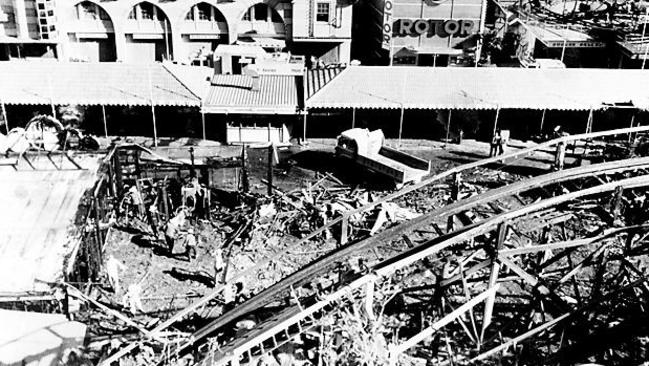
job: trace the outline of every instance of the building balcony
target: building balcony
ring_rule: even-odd
[[[68,22],[68,27],[70,31],[81,33],[110,33],[114,32],[114,30],[112,22],[108,20],[102,20],[99,19],[95,20],[77,20]]]
[[[140,20],[130,19],[125,22],[124,28],[124,32],[128,34],[139,33],[144,33],[151,34],[158,33],[162,34],[165,33],[165,21],[153,20]],[[166,29],[168,32],[172,32],[168,23],[166,25]]]
[[[255,34],[271,36],[273,35],[277,35],[286,36],[286,28],[284,23],[278,23],[262,21],[241,21],[238,25],[238,34]]]
[[[186,20],[181,23],[180,28],[180,32],[183,34],[227,34],[228,32],[227,24],[224,22],[200,21],[196,21]]]

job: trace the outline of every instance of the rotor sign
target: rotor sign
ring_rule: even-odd
[[[382,44],[382,48],[388,50],[390,49],[391,45],[393,30],[392,14],[393,10],[393,0],[384,0],[383,23],[382,32],[383,30]]]
[[[432,37],[436,35],[440,37],[445,37],[454,36],[465,37],[469,35],[475,27],[475,22],[471,20],[443,20],[421,19],[400,19],[394,22],[394,36],[404,37],[407,36],[412,36],[417,37],[423,35],[428,37]]]

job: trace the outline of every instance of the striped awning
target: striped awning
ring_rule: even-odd
[[[176,76],[161,64],[89,63],[47,61],[10,61],[0,63],[0,102],[7,104],[29,105],[50,104],[61,105],[65,104],[137,106],[149,105],[164,106],[200,106],[200,97],[184,84],[182,75]]]
[[[346,69],[306,100],[306,108],[323,108],[444,109],[522,109],[577,110],[604,109],[615,105],[628,104],[644,109],[649,104],[649,91],[646,86],[649,81],[649,72],[641,70],[590,69],[535,69],[513,68],[453,68],[354,66]]]

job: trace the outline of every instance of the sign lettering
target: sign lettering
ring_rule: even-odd
[[[394,22],[392,29],[395,29],[394,36],[403,37],[410,36],[417,37],[423,35],[428,37],[432,37],[436,35],[440,37],[447,37],[452,36],[465,37],[471,34],[475,27],[475,22],[471,20],[443,20],[421,19],[399,19]],[[386,30],[384,26],[384,36]]]
[[[384,6],[383,17],[383,27],[382,48],[388,50],[390,49],[392,41],[393,29],[392,15],[393,7],[393,0],[385,0]]]

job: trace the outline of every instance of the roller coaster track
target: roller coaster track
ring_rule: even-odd
[[[572,169],[537,177],[497,189],[475,197],[468,202],[461,201],[428,214],[421,222],[475,208],[503,197],[555,184],[561,184],[565,192],[565,182],[590,176],[614,179],[609,182],[600,182],[598,178],[592,179],[597,185],[541,200],[467,225],[450,233],[441,235],[375,264],[369,272],[333,286],[330,293],[309,298],[284,310],[259,324],[249,332],[209,354],[199,365],[227,365],[254,364],[265,354],[294,339],[318,323],[318,319],[334,308],[336,303],[361,302],[369,315],[374,312],[374,288],[398,271],[405,272],[412,265],[452,247],[463,246],[469,251],[465,265],[475,263],[467,268],[456,268],[459,273],[443,279],[437,285],[444,288],[463,281],[466,301],[422,331],[404,342],[390,346],[390,362],[395,363],[401,354],[484,302],[482,334],[475,330],[475,340],[493,346],[489,350],[476,355],[472,362],[487,358],[509,347],[515,343],[551,327],[577,313],[580,307],[570,304],[554,292],[558,286],[516,263],[515,257],[552,250],[563,250],[559,254],[553,253],[554,260],[577,248],[599,243],[632,230],[648,228],[648,224],[608,228],[577,239],[535,245],[506,247],[507,234],[517,222],[534,217],[536,221],[544,215],[570,203],[623,189],[627,190],[649,186],[649,177],[646,170],[649,159],[641,158]],[[548,315],[552,320],[513,336],[511,340],[495,345],[484,340],[485,332],[492,322],[495,299],[499,293],[498,274],[501,267],[509,269],[514,275],[513,279],[530,285],[534,291],[555,304],[559,313]],[[235,309],[232,315],[227,313],[209,326],[211,330],[228,323],[234,316],[258,308],[278,293],[299,283],[303,280],[321,274],[331,258],[340,259],[348,250],[343,250],[322,259],[305,270],[298,272]],[[478,282],[481,290],[470,296],[466,283],[467,279],[482,271],[490,274]],[[565,283],[578,272],[581,263],[565,270],[557,283]],[[402,232],[403,227],[399,230],[392,229],[367,240],[375,242]],[[481,237],[489,237],[484,248],[472,246],[473,241]],[[642,174],[631,178],[615,174],[626,171]],[[561,221],[545,222],[545,227],[561,224]],[[524,225],[529,232],[540,229]],[[603,248],[596,245],[589,255]],[[409,222],[405,226],[420,226]],[[475,254],[481,251],[484,259]],[[422,275],[410,271],[409,275]],[[194,336],[205,336],[199,332]]]
[[[368,211],[383,203],[395,200],[409,193],[455,175],[492,164],[507,164],[534,155],[543,154],[559,143],[574,143],[576,148],[579,142],[590,141],[595,138],[649,131],[649,126],[631,128],[568,136],[546,142],[533,147],[520,150],[504,155],[463,165],[433,176],[415,185],[409,186],[382,199],[346,213],[300,240],[284,248],[273,255],[261,260],[254,266],[235,275],[228,284],[217,286],[214,291],[151,330],[151,333],[161,332],[178,321],[206,306],[227,286],[248,276],[254,275],[288,252],[317,239],[323,232],[337,225],[342,225],[341,245],[347,242],[349,218],[356,214]],[[486,201],[478,202],[478,198],[474,197],[463,203],[458,201],[444,208],[448,211],[440,212],[436,210],[410,222],[388,229],[371,238],[347,244],[339,250],[329,254],[309,265],[275,285],[263,291],[245,303],[226,313],[191,336],[190,341],[180,347],[176,352],[182,352],[213,332],[220,327],[266,304],[268,300],[276,297],[289,286],[297,286],[347,255],[377,247],[382,240],[402,236],[408,230],[412,231],[430,221],[434,216],[454,215],[454,221],[461,225],[463,220],[467,222],[467,203],[476,202],[476,207]],[[622,166],[617,166],[613,163],[597,167],[583,167],[564,171],[553,176],[555,184],[561,181],[570,181],[569,174],[574,174],[574,180],[596,173],[598,169],[612,173],[623,171],[633,170],[629,164],[638,164],[636,169],[646,168],[644,160],[633,160]],[[494,201],[509,195],[520,201],[516,193],[508,193],[517,189],[521,192],[532,189],[534,182],[510,184],[510,191],[487,191]],[[103,365],[108,365],[135,349],[138,344],[132,343],[101,363]],[[434,230],[440,235],[440,225],[436,225]],[[586,144],[581,146],[582,153],[586,153]],[[548,220],[561,220],[557,216]],[[604,179],[600,177],[593,180]]]

